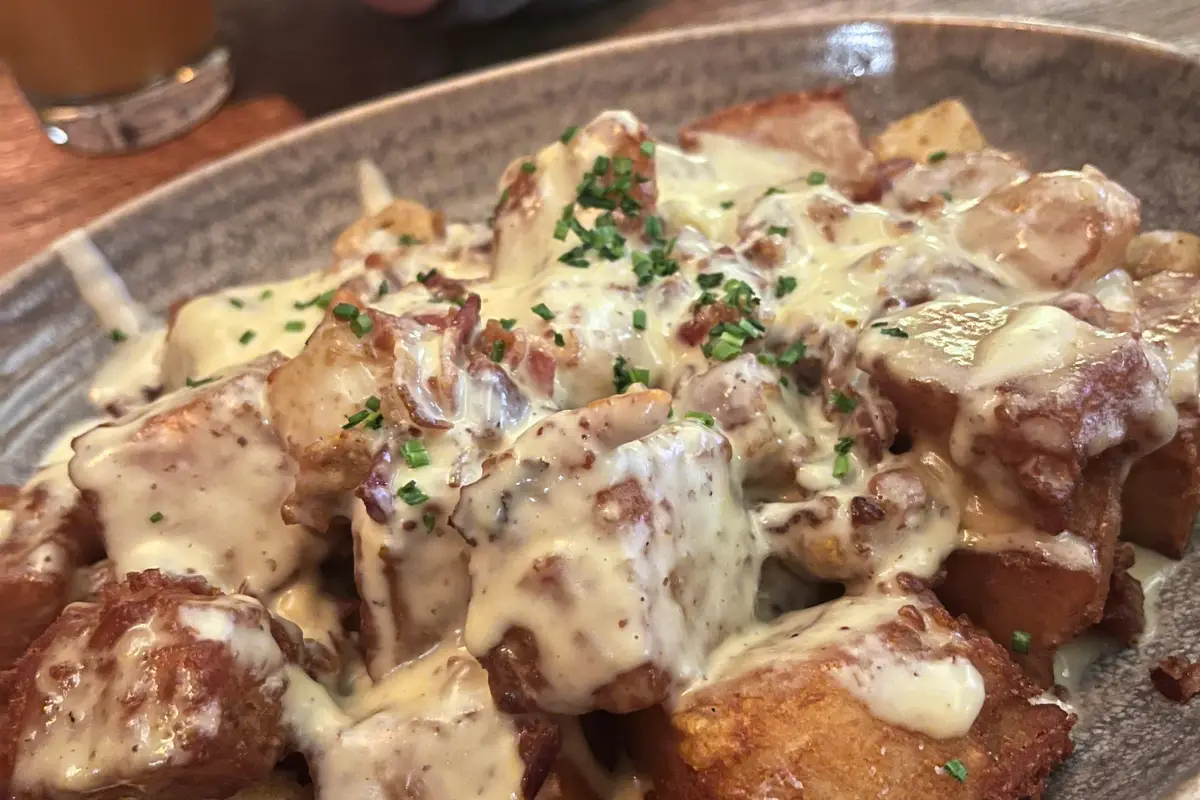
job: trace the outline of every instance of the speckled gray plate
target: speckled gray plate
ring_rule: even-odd
[[[668,33],[571,51],[440,84],[339,114],[193,174],[107,216],[89,227],[94,240],[125,277],[135,298],[162,314],[173,298],[240,281],[294,274],[323,265],[337,231],[356,217],[355,161],[366,155],[381,165],[400,193],[446,208],[452,216],[483,215],[500,171],[514,154],[527,152],[605,107],[630,107],[667,137],[676,125],[716,108],[777,92],[849,81],[851,100],[869,129],[949,95],[966,99],[990,141],[1046,168],[1094,163],[1143,197],[1144,220],[1151,226],[1200,227],[1200,67],[1164,46],[1114,34],[1016,22],[895,18],[775,21]],[[1200,654],[1200,603],[1188,588],[1200,578],[1200,556],[1192,555],[1168,584],[1160,636],[1141,650],[1106,660],[1083,692],[1077,753],[1054,779],[1052,797],[1075,800],[1200,796],[1200,702],[1182,709],[1159,698],[1148,685],[1147,665],[1168,651]],[[0,283],[0,483],[26,478],[42,448],[63,423],[88,415],[84,381],[110,347],[55,255],[47,252]]]

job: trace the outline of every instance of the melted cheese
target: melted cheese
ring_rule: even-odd
[[[570,714],[590,710],[595,693],[628,671],[648,664],[667,674],[680,704],[717,682],[798,662],[828,661],[829,678],[883,722],[944,739],[966,734],[985,700],[979,672],[930,621],[918,651],[901,650],[878,632],[915,600],[895,594],[902,573],[930,579],[953,549],[1031,550],[1070,569],[1095,569],[1095,551],[1073,532],[1036,532],[1020,514],[993,502],[1004,486],[962,476],[980,460],[976,445],[990,430],[997,390],[1019,381],[1053,383],[1056,373],[1112,345],[1115,337],[1045,303],[1050,289],[1095,282],[1137,206],[1095,170],[1030,177],[1008,165],[996,193],[938,202],[928,190],[920,213],[851,202],[831,186],[804,179],[818,165],[797,154],[705,132],[692,154],[658,143],[655,167],[658,212],[669,226],[679,271],[642,286],[632,264],[655,244],[629,228],[623,252],[580,269],[558,260],[580,241],[553,235],[585,172],[642,129],[628,112],[607,112],[572,138],[537,152],[515,205],[502,201],[495,227],[450,225],[439,241],[403,246],[389,230],[365,228],[336,268],[290,280],[228,289],[184,302],[166,332],[136,305],[82,233],[64,239],[58,248],[103,323],[132,335],[98,377],[91,396],[100,405],[127,413],[159,386],[177,392],[77,439],[70,477],[94,496],[115,569],[198,573],[230,592],[245,584],[310,638],[333,650],[343,635],[332,601],[321,593],[313,567],[326,550],[316,533],[281,521],[278,510],[295,485],[295,452],[331,433],[373,393],[402,387],[419,411],[445,425],[378,434],[371,454],[391,462],[375,498],[347,489],[333,504],[353,532],[365,664],[349,664],[338,697],[292,666],[284,707],[289,729],[313,764],[322,798],[376,798],[400,785],[431,798],[518,797],[522,772],[513,720],[494,709],[479,662],[516,628],[537,641],[540,706]],[[753,287],[768,334],[748,349],[806,343],[832,386],[872,392],[853,358],[919,362],[926,355],[878,332],[884,311],[920,302],[931,327],[919,335],[947,355],[940,379],[964,398],[947,448],[919,440],[911,453],[871,460],[859,445],[846,454],[847,472],[833,475],[849,416],[829,411],[825,395],[781,388],[779,371],[748,356],[718,365],[680,335],[705,281],[734,279]],[[421,280],[432,268],[482,296],[482,319],[515,320],[515,333],[555,354],[552,387],[531,377],[528,360],[497,375],[469,367],[448,337],[414,320],[448,308]],[[311,300],[344,285],[374,309],[402,318],[386,371],[307,342],[326,312]],[[854,596],[753,624],[761,562],[771,550],[817,578],[850,582]],[[926,495],[865,544],[850,510],[889,469],[915,474]],[[216,604],[181,615],[190,634],[226,644],[249,669],[273,669],[265,631],[244,631]],[[1196,346],[1180,332],[1150,335],[1175,402],[1196,400]],[[366,216],[386,209],[395,197],[376,165],[360,162],[357,183]],[[1045,224],[1043,196],[1094,209],[1096,230]],[[676,396],[648,395],[639,384],[612,398],[617,355]],[[766,541],[791,520],[833,507],[792,552]],[[1093,289],[1113,315],[1133,312],[1129,280],[1113,273]],[[249,362],[274,351],[305,373],[273,372],[272,409],[262,395],[268,368]],[[410,469],[398,448],[419,433],[432,463]],[[938,315],[987,334],[972,340],[938,328]],[[717,418],[716,428],[665,418],[703,410]],[[393,498],[411,480],[429,499],[411,506]],[[596,790],[613,797],[641,796],[640,780]],[[219,727],[220,708],[192,717],[201,735]],[[68,761],[82,788],[99,775],[73,756]],[[1115,443],[1102,432],[1087,444],[1093,456]],[[590,229],[601,211],[575,207],[576,218]],[[36,757],[24,769],[52,770]]]
[[[524,769],[518,748],[514,719],[500,713],[492,702],[485,671],[465,652],[450,642],[410,665],[394,670],[364,692],[339,701],[296,669],[284,700],[285,720],[320,777],[318,800],[375,800],[400,787],[409,787],[431,798],[460,799],[519,800]]]
[[[156,568],[182,575],[199,574],[225,590],[236,590],[246,582],[254,591],[267,591],[287,581],[300,567],[323,554],[325,545],[304,527],[285,525],[279,511],[294,482],[294,466],[262,414],[266,364],[260,364],[209,385],[170,394],[143,411],[91,430],[74,441],[75,454],[70,463],[71,481],[94,494],[108,554],[118,574]]]
[[[235,287],[189,300],[179,309],[167,335],[163,366],[163,384],[170,388],[181,388],[188,379],[199,381],[220,373],[228,368],[276,351],[290,357],[298,354],[325,312],[323,307],[309,302],[318,296],[335,289],[360,271],[352,267],[336,271],[321,271],[290,280]]]
[[[610,407],[558,414],[528,432],[516,443],[512,455],[464,492],[453,523],[471,536],[473,598],[467,614],[466,641],[471,653],[486,655],[511,628],[529,630],[537,639],[540,669],[547,682],[538,702],[545,708],[567,714],[588,708],[594,693],[624,673],[645,664],[655,664],[680,684],[699,674],[708,649],[752,618],[760,556],[728,467],[727,443],[719,434],[691,421],[654,430],[654,415],[664,415],[651,393],[625,396]],[[647,426],[652,432],[623,442],[641,430],[604,432],[617,424]],[[618,422],[622,407],[647,416]],[[606,437],[620,444],[604,450]]]

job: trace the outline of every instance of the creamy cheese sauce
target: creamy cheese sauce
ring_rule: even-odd
[[[96,428],[74,440],[70,471],[74,484],[94,494],[108,555],[119,574],[156,568],[183,575],[200,574],[222,589],[235,591],[245,583],[254,591],[268,591],[287,581],[301,566],[319,560],[326,547],[312,531],[282,522],[279,509],[293,486],[295,468],[263,415],[263,392],[270,361],[262,361],[208,385],[176,392],[128,416]]]
[[[466,617],[466,643],[473,654],[486,655],[513,628],[533,633],[546,686],[538,693],[541,707],[561,713],[576,713],[589,707],[593,694],[624,673],[648,663],[664,670],[678,686],[698,675],[710,647],[751,620],[761,555],[733,481],[728,443],[720,434],[692,421],[661,426],[668,410],[663,392],[645,392],[621,396],[581,410],[551,416],[517,440],[509,456],[464,492],[453,522],[470,536],[473,598]]]
[[[999,398],[1017,386],[1047,392],[1121,347],[1146,355],[1148,380],[1119,423],[1107,418],[1074,443],[1091,459],[1117,446],[1144,453],[1175,435],[1174,403],[1195,402],[1198,347],[1186,320],[1167,320],[1138,340],[1136,286],[1118,267],[1137,220],[1137,201],[1094,169],[1029,176],[1012,157],[989,151],[967,165],[917,165],[880,204],[850,202],[809,156],[706,131],[691,153],[657,142],[629,112],[609,112],[506,171],[493,225],[457,225],[395,196],[376,164],[357,165],[363,217],[339,240],[333,267],[297,278],[228,289],[184,301],[164,328],[136,304],[82,232],[57,247],[104,326],[127,334],[92,386],[92,400],[117,417],[47,454],[94,503],[116,574],[152,568],[202,576],[226,592],[246,591],[343,662],[320,682],[281,662],[269,629],[238,626],[227,606],[256,601],[235,596],[179,612],[186,635],[227,645],[239,664],[283,690],[285,726],[311,764],[319,800],[381,798],[401,791],[428,800],[519,797],[525,768],[517,749],[517,721],[495,708],[483,666],[519,634],[534,645],[517,666],[537,674],[522,690],[539,710],[565,714],[687,704],[760,671],[810,665],[882,722],[943,740],[966,735],[983,706],[986,688],[961,636],[936,624],[902,576],[931,580],[954,549],[1033,552],[1070,570],[1097,570],[1096,550],[1076,531],[1037,529],[1011,474],[992,452]],[[576,201],[590,171],[628,157],[646,161],[648,194],[667,231],[656,238],[635,215],[613,251],[567,264],[605,212]],[[944,432],[918,431],[909,452],[889,454],[891,402],[870,378],[884,368],[900,380],[930,384],[950,398]],[[349,634],[317,568],[330,550],[326,526],[349,526],[361,628]],[[21,757],[22,781],[46,782],[66,763],[68,789],[87,790],[103,777],[78,748],[104,747],[99,734]],[[708,356],[701,347],[733,284],[753,292],[752,314],[762,330],[739,343],[742,356]],[[769,555],[790,576],[768,623],[755,622],[761,570]],[[604,775],[577,752],[575,760],[600,798],[643,796],[642,778]],[[1093,296],[1115,322],[1099,328],[1064,310],[1063,289]],[[1093,646],[1084,638],[1059,650],[1060,680],[1074,682]],[[821,580],[847,584],[848,596],[797,611]],[[456,331],[462,290],[480,295],[479,327]],[[211,705],[189,717],[197,736],[220,730],[222,709]],[[1149,607],[1165,573],[1138,551]],[[902,648],[888,631],[910,622],[907,605],[926,623]],[[147,628],[120,645],[135,655],[166,634]],[[372,402],[385,416],[374,425],[350,422]],[[621,683],[641,669],[656,677],[651,689]],[[1049,448],[1060,433],[1044,425],[1029,436]],[[647,280],[638,270],[667,258],[671,268]],[[574,723],[566,723],[568,746],[587,750]],[[388,337],[365,336],[359,311]]]
[[[517,731],[514,721],[494,708],[484,670],[470,655],[450,641],[411,664],[394,670],[363,692],[349,697],[334,697],[294,667],[283,707],[290,726],[320,777],[319,800],[370,800],[389,796],[399,786],[426,798],[518,800],[524,768],[517,747]]]
[[[34,688],[44,699],[44,718],[21,731],[15,770],[12,777],[14,791],[89,793],[116,786],[158,769],[185,766],[207,738],[218,736],[225,713],[206,684],[201,666],[181,661],[172,664],[174,675],[165,674],[155,659],[163,648],[184,647],[197,640],[219,641],[264,696],[279,696],[285,687],[284,658],[257,603],[250,598],[231,596],[222,598],[183,600],[170,612],[151,614],[147,620],[131,625],[109,645],[73,634],[56,639],[42,657]],[[109,620],[110,628],[125,622]]]

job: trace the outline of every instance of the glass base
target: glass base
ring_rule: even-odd
[[[227,98],[232,88],[233,78],[228,51],[223,47],[216,47],[196,63],[176,69],[173,74],[141,89],[122,95],[70,104],[43,104],[30,99],[46,134],[54,144],[88,154],[119,154],[153,146],[188,131],[213,113]]]

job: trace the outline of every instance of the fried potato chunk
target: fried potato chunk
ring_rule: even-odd
[[[908,159],[918,163],[925,163],[935,154],[950,154],[980,151],[986,147],[986,142],[967,107],[958,98],[949,98],[893,122],[871,141],[871,149],[879,160]]]
[[[657,708],[634,715],[628,723],[635,763],[653,778],[656,791],[676,800],[772,797],[783,800],[886,796],[890,798],[1016,798],[1039,794],[1049,771],[1073,749],[1068,733],[1075,719],[1056,706],[1029,703],[1039,692],[988,638],[953,620],[927,594],[910,597],[843,598],[787,616],[726,643],[716,653],[706,680],[681,697],[672,710]]]
[[[891,186],[882,199],[882,205],[910,212],[921,212],[940,209],[951,203],[960,203],[978,199],[993,191],[1030,176],[1024,165],[1016,156],[996,150],[985,149],[971,152],[953,153],[937,162],[916,164],[892,180]]]
[[[851,196],[868,196],[875,188],[875,157],[864,143],[860,127],[849,109],[842,89],[781,94],[765,99],[726,108],[680,129],[679,140],[685,150],[699,149],[705,135],[715,134],[775,149],[796,152],[811,163],[811,169],[824,171],[832,182]]]
[[[281,700],[288,684],[286,665],[297,656],[296,644],[256,601],[248,597],[222,595],[198,578],[171,580],[154,570],[128,576],[125,582],[106,591],[100,604],[73,604],[32,646],[0,684],[0,696],[6,697],[0,720],[0,794],[22,800],[48,797],[101,799],[148,798],[195,800],[228,796],[269,775],[284,749]]]
[[[1177,272],[1200,276],[1200,237],[1186,232],[1161,230],[1142,233],[1131,239],[1126,251],[1125,268],[1136,281],[1161,272]]]
[[[955,551],[944,563],[945,576],[936,589],[939,598],[952,613],[966,615],[998,642],[1010,646],[1015,632],[1028,633],[1028,643],[1012,656],[1043,687],[1053,684],[1052,661],[1055,649],[1102,620],[1109,592],[1120,520],[1121,484],[1127,461],[1119,452],[1111,452],[1087,467],[1061,521],[1063,533],[1048,541],[1029,527],[1001,530],[993,534],[974,532],[973,548]]]
[[[369,244],[381,240],[396,244],[427,243],[445,235],[445,220],[442,212],[430,210],[416,201],[405,199],[396,199],[375,214],[365,216],[357,220],[341,233],[335,243],[333,250],[336,258],[346,258],[370,252]],[[386,249],[381,246],[374,249]]]
[[[671,397],[656,389],[617,396],[547,418],[523,434],[510,450],[488,461],[483,478],[464,489],[451,521],[471,546],[472,593],[466,623],[466,645],[486,666],[500,708],[577,714],[598,708],[622,713],[653,705],[697,672],[706,653],[726,635],[752,620],[761,552],[742,506],[732,467],[732,448],[723,435],[693,420],[667,424]]]
[[[323,687],[298,673],[285,699],[290,733],[307,759],[314,779],[317,800],[372,800],[384,796],[430,800],[533,798],[542,786],[558,753],[559,733],[554,723],[540,714],[512,717],[498,712],[489,693],[487,675],[477,661],[458,646],[450,642],[393,671],[371,687],[337,703]]]
[[[1182,557],[1190,538],[1193,525],[1200,510],[1200,445],[1197,432],[1200,425],[1200,274],[1165,271],[1152,274],[1134,283],[1137,312],[1143,327],[1141,342],[1162,358],[1168,373],[1168,392],[1180,411],[1178,434],[1169,444],[1134,463],[1126,482],[1123,497],[1122,537],[1128,540],[1174,558]]]
[[[1085,166],[1081,172],[1065,171],[1032,175],[1029,179],[995,189],[964,212],[957,228],[957,239],[966,250],[990,258],[1009,273],[1009,284],[1029,290],[1060,290],[1084,287],[1124,263],[1126,250],[1140,223],[1140,203],[1131,193],[1093,167]]]
[[[897,406],[903,426],[949,437],[949,456],[956,465],[983,482],[1000,505],[1018,511],[1031,504],[1043,530],[1061,531],[1062,510],[1078,487],[1085,465],[1112,448],[1133,455],[1154,451],[1175,436],[1178,418],[1153,364],[1133,336],[1093,327],[1055,306],[1003,306],[987,302],[956,299],[932,302],[891,316],[865,331],[858,345],[857,364],[875,378],[884,394]]]
[[[51,624],[71,599],[73,576],[77,569],[102,556],[98,526],[90,505],[84,502],[66,474],[65,465],[58,465],[39,472],[17,494],[9,511],[13,515],[7,536],[0,532],[0,605],[5,611],[0,617],[0,671],[15,663],[27,646]]]
[[[75,454],[69,465],[71,479],[81,490],[103,526],[104,545],[118,575],[153,568],[180,575],[199,574],[223,590],[236,591],[244,585],[252,592],[268,592],[285,582],[303,567],[318,562],[328,549],[323,539],[302,526],[285,524],[279,511],[295,482],[296,467],[267,418],[264,397],[268,372],[283,360],[277,355],[262,358],[212,383],[171,394],[132,415],[94,429],[73,441]]]

